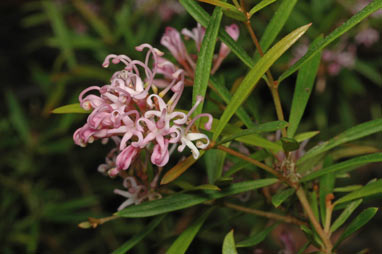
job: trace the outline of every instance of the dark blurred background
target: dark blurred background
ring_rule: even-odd
[[[0,253],[109,253],[142,229],[149,219],[136,220],[128,219],[109,222],[95,229],[82,230],[76,225],[90,217],[102,217],[112,215],[123,199],[113,194],[113,189],[121,186],[121,180],[107,178],[97,172],[98,165],[102,163],[109,148],[97,142],[85,149],[75,146],[72,139],[73,132],[85,122],[85,115],[76,114],[56,115],[50,113],[54,108],[71,103],[76,103],[79,92],[88,86],[106,84],[113,71],[100,67],[104,57],[109,53],[124,54],[140,59],[133,47],[144,42],[152,43],[162,50],[159,41],[166,26],[170,25],[180,30],[184,27],[191,28],[196,25],[176,1],[98,1],[70,0],[40,1],[4,0],[0,2],[0,73],[1,77],[0,162]],[[362,23],[328,48],[321,64],[314,93],[300,131],[321,130],[320,139],[326,139],[358,123],[382,116],[382,45],[380,41],[382,22],[381,16],[375,15]],[[280,37],[297,27],[313,21],[312,27],[304,38],[272,67],[275,74],[282,72],[290,63],[291,59],[300,57],[305,45],[320,33],[328,34],[336,26],[351,16],[360,1],[312,1],[299,2]],[[148,240],[138,245],[132,253],[160,253],[160,248],[172,242],[176,234],[173,229],[178,225],[178,218],[184,218],[184,214],[176,213],[161,224],[156,233],[149,235]],[[382,218],[380,212],[370,225],[343,247],[343,253],[352,253],[363,248],[370,248],[371,253],[382,253],[381,230]],[[258,123],[275,119],[272,102],[266,86],[262,85],[253,94],[254,105],[248,108]],[[211,253],[220,248],[221,234],[206,229],[190,253]],[[217,75],[223,77],[228,69],[231,76],[225,77],[226,85],[231,86],[235,79],[246,73],[247,69],[231,54]],[[358,183],[365,183],[374,177],[381,177],[381,164],[362,168],[355,175]],[[255,18],[254,26],[260,36],[278,4],[266,9]],[[280,90],[285,109],[289,109],[295,81],[293,77],[285,81]],[[253,48],[243,26],[239,42],[252,54]],[[362,145],[376,146],[376,151],[381,150],[381,133],[373,140],[361,142]],[[224,214],[213,219],[227,229],[236,223],[231,220],[226,221]],[[268,242],[265,248],[275,254],[278,246]],[[236,21],[225,18],[222,23],[229,24]],[[195,179],[197,173],[186,176]],[[380,206],[378,199],[371,204]],[[196,213],[191,209],[188,214]],[[344,183],[353,182],[348,179]]]

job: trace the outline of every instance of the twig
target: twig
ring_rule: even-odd
[[[247,213],[256,215],[276,220],[281,221],[288,223],[292,223],[298,225],[307,225],[307,223],[300,220],[294,217],[290,216],[286,216],[273,213],[245,207],[231,203],[225,201],[224,205],[229,208]]]

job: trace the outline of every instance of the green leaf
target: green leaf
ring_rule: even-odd
[[[244,79],[235,93],[223,114],[220,119],[220,123],[215,131],[213,136],[213,140],[216,140],[223,130],[226,125],[229,121],[235,112],[245,100],[253,90],[260,79],[276,60],[292,45],[306,32],[310,25],[305,25],[295,30],[286,36],[281,40],[264,55],[249,72]]]
[[[116,215],[123,217],[135,218],[152,216],[165,213],[183,209],[203,203],[203,202],[228,196],[255,189],[264,187],[272,184],[278,181],[278,179],[270,178],[258,180],[242,182],[233,184],[224,188],[220,191],[212,191],[206,190],[197,192],[189,193],[178,193],[170,195],[161,199],[143,203],[138,205],[128,207],[116,213]]]
[[[382,8],[382,0],[373,1],[363,9],[357,13],[327,36],[319,43],[309,48],[308,52],[298,61],[280,76],[278,80],[280,82],[292,74],[300,68],[308,61],[317,54],[324,48],[343,34],[359,23],[366,18],[371,14],[376,11],[380,8]],[[284,2],[289,2],[289,0],[284,0]]]
[[[249,15],[250,17],[257,12],[262,9],[271,4],[275,2],[277,0],[262,0],[261,2],[256,5],[249,11]]]
[[[224,175],[224,177],[228,177],[243,169],[247,167],[251,167],[254,165],[244,160],[241,160],[240,162],[232,166]],[[261,150],[249,156],[251,157],[251,158],[259,161],[263,161],[265,158],[269,156],[269,155],[265,150]]]
[[[235,8],[235,10],[227,9],[223,9],[223,11],[224,15],[231,18],[241,22],[245,22],[247,19],[245,15],[241,12],[236,10]]]
[[[289,120],[289,124],[287,132],[288,137],[293,137],[299,125],[303,115],[311,93],[317,73],[320,62],[321,54],[319,53],[310,60],[302,67],[298,73],[295,90],[294,91],[291,109]],[[313,43],[313,44],[317,43],[317,39]],[[318,38],[321,39],[321,37]]]
[[[310,203],[310,204],[312,208],[312,212],[313,210],[314,215],[318,221],[320,220],[319,213],[318,201],[317,198],[318,200],[317,194],[315,190],[313,190],[313,191],[309,193],[310,201],[309,199]]]
[[[273,229],[279,224],[274,224],[273,226],[267,227],[262,231],[236,244],[236,247],[251,247],[256,245],[264,241],[268,234],[273,231]]]
[[[301,248],[297,253],[297,254],[301,254],[305,253],[305,250],[311,245],[311,241],[307,241]]]
[[[219,30],[222,17],[222,8],[216,7],[209,22],[205,32],[198,57],[196,67],[193,88],[193,93],[192,102],[193,106],[196,103],[198,96],[205,98],[213,60],[214,51],[216,43],[218,31]],[[203,108],[204,100],[202,100],[196,109],[193,114],[195,116],[201,114]],[[197,126],[201,120],[197,120],[196,124]]]
[[[207,218],[213,210],[215,208],[213,207],[204,212],[201,216],[200,215],[197,219],[197,220],[186,229],[181,234],[174,242],[167,251],[166,253],[169,254],[179,254],[186,253],[187,250],[189,246],[204,223]]]
[[[90,111],[85,110],[81,107],[79,103],[74,103],[76,104],[71,104],[59,107],[51,111],[51,113],[57,114],[61,114],[78,113],[90,113]]]
[[[271,20],[267,26],[263,35],[260,40],[260,44],[263,51],[266,52],[270,47],[285,24],[293,9],[297,1],[298,0],[283,0],[278,8],[274,14]]]
[[[363,200],[361,199],[360,199],[352,202],[348,205],[333,223],[330,229],[332,231],[330,232],[335,232],[339,227],[343,225],[345,222],[359,205],[361,204]]]
[[[215,77],[211,76],[210,79],[210,83],[212,86],[223,100],[224,102],[228,104],[231,100],[232,97],[229,91],[224,85],[220,84]],[[254,126],[254,124],[252,120],[248,114],[244,109],[245,108],[241,107],[235,112],[238,117],[247,127],[248,128],[250,128]]]
[[[72,48],[70,37],[68,33],[69,33],[62,15],[57,5],[52,1],[42,1],[41,3],[44,9],[44,10],[48,17],[53,30],[60,43],[60,48],[70,68],[74,67],[76,65],[76,61],[73,49]]]
[[[381,72],[374,68],[374,67],[371,63],[360,61],[362,60],[356,59],[354,69],[365,76],[366,77],[370,80],[374,82],[376,84],[381,87],[382,85],[382,77]]]
[[[297,165],[299,165],[308,160],[339,145],[348,142],[376,133],[382,130],[382,119],[375,119],[377,120],[372,120],[358,125],[347,130],[333,138],[316,146],[311,149],[302,157],[298,160]]]
[[[265,132],[270,132],[278,130],[287,126],[288,124],[287,122],[283,121],[272,121],[274,122],[270,122],[262,124],[255,125],[254,127],[247,129],[242,130],[228,137],[226,137],[221,141],[217,142],[217,144],[221,144],[226,143],[235,139],[242,137]]]
[[[321,221],[324,222],[326,221],[326,199],[327,195],[333,193],[333,191],[335,184],[335,179],[336,179],[334,174],[326,174],[320,178],[319,192],[319,196]]]
[[[338,149],[332,152],[331,155],[332,156],[334,160],[339,160],[344,158],[353,157],[360,155],[376,153],[382,151],[376,147],[372,146],[358,145],[353,144],[350,146]]]
[[[167,214],[163,214],[153,219],[147,227],[139,232],[117,249],[112,252],[112,254],[123,254],[125,253],[132,248],[141,241],[159,225],[166,215]]]
[[[161,185],[170,183],[176,179],[182,174],[196,162],[196,161],[192,155],[191,155],[184,160],[178,163],[172,168],[168,171],[166,173],[162,178],[160,183]],[[199,159],[204,153],[204,151],[200,151]]]
[[[310,132],[306,132],[295,135],[294,138],[296,141],[300,143],[301,142],[311,138],[319,134],[321,132],[317,131],[308,131]]]
[[[110,43],[113,41],[113,35],[106,24],[105,24],[101,18],[96,15],[96,12],[92,11],[87,4],[83,1],[78,1],[78,0],[73,2],[74,7],[75,7],[82,16],[86,19],[88,24],[93,27],[93,28],[102,38],[105,42]]]
[[[256,146],[272,150],[273,152],[277,152],[281,150],[283,150],[282,149],[281,145],[275,142],[272,142],[265,138],[264,138],[257,134],[253,134],[245,137],[239,137],[235,139],[238,141],[249,145]],[[234,134],[242,131],[243,130],[233,125],[227,124],[223,131],[222,135],[234,135]],[[215,119],[213,119],[212,127],[210,131],[213,132],[216,130],[219,125],[219,120]],[[199,127],[203,129],[204,125],[207,121],[206,117],[201,119],[201,124]]]
[[[284,151],[287,152],[291,152],[297,150],[299,148],[299,144],[294,138],[282,137],[280,140]]]
[[[191,190],[206,190],[221,191],[221,190],[218,186],[211,184],[204,184],[196,186]]]
[[[295,192],[295,189],[291,188],[288,188],[276,194],[272,197],[272,203],[276,208],[278,207],[286,200]]]
[[[349,192],[357,190],[363,187],[363,185],[349,185],[344,187],[340,187],[334,188],[334,190],[332,191],[337,192]]]
[[[20,137],[25,143],[29,143],[30,139],[30,135],[29,124],[27,119],[24,114],[23,110],[20,104],[14,94],[11,90],[7,90],[5,98],[7,103],[9,114],[9,119],[15,129],[18,133]]]
[[[217,0],[200,0],[198,1],[208,3],[215,6],[219,6],[226,9],[230,9],[230,10],[239,12],[234,5],[224,2]]]
[[[335,202],[334,205],[338,205],[342,203],[343,203],[368,196],[380,193],[382,193],[382,180],[378,180],[370,183],[366,185],[362,188],[348,194],[342,197]]]
[[[370,207],[361,212],[349,225],[345,230],[344,232],[338,240],[335,245],[335,247],[339,245],[342,241],[351,235],[362,227],[374,217],[378,210],[378,208],[372,207]]]
[[[204,157],[205,159],[206,168],[208,179],[209,184],[214,184],[216,180],[220,178],[222,174],[223,170],[224,163],[227,153],[223,151],[216,149],[209,149],[206,153]]]
[[[306,176],[301,179],[301,182],[309,181],[318,177],[331,173],[337,173],[342,172],[340,173],[348,172],[345,170],[350,168],[353,169],[360,166],[370,163],[377,162],[381,162],[382,160],[382,153],[374,153],[376,154],[372,154],[356,157],[343,162],[337,163],[328,167],[318,170]]]
[[[225,254],[238,254],[235,245],[234,236],[233,234],[233,230],[231,230],[225,237],[223,242],[222,253]]]
[[[235,54],[249,67],[253,67],[254,63],[253,58],[249,57],[245,50],[236,43],[236,41],[231,38],[225,30],[221,28],[219,31],[219,37],[232,51]],[[203,26],[207,27],[210,17],[208,13],[194,0],[181,0],[179,1],[190,15],[199,23]]]

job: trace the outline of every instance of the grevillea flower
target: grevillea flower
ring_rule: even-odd
[[[211,73],[215,73],[220,66],[224,59],[227,57],[231,50],[229,48],[226,44],[222,43],[218,54],[215,58],[213,67],[211,71]],[[233,25],[227,26],[225,28],[226,31],[236,42],[238,38],[240,33],[239,27],[235,24],[231,24]]]
[[[161,44],[166,47],[186,72],[187,77],[188,76],[193,78],[196,66],[196,61],[197,56],[189,54],[181,38],[180,33],[176,29],[171,27],[167,27],[166,31],[161,40]],[[191,39],[195,41],[196,51],[199,52],[201,47],[202,41],[204,37],[205,33],[205,29],[198,23],[197,26],[191,30],[186,29],[182,29],[181,33],[186,40]],[[215,73],[220,66],[223,61],[228,55],[230,53],[230,49],[223,42],[220,46],[219,53],[214,57],[214,61],[211,73]],[[239,28],[236,24],[234,24],[225,27],[227,33],[236,41],[238,38],[240,33]]]
[[[114,73],[110,79],[110,83],[101,87],[92,86],[82,91],[79,97],[81,106],[87,110],[92,110],[84,126],[78,129],[73,136],[75,143],[82,146],[99,139],[106,141],[110,138],[117,140],[116,146],[108,156],[106,163],[101,165],[99,170],[113,177],[117,175],[122,171],[131,167],[139,157],[141,151],[151,153],[150,159],[152,164],[162,167],[168,163],[170,156],[170,143],[172,152],[178,145],[178,151],[183,151],[186,146],[190,148],[195,159],[200,155],[198,149],[206,149],[209,143],[208,137],[202,133],[191,131],[191,127],[199,117],[208,117],[207,128],[211,128],[212,116],[208,114],[201,114],[191,120],[191,114],[202,100],[201,96],[188,114],[174,110],[184,90],[184,71],[174,66],[162,57],[163,53],[147,44],[143,44],[137,47],[138,52],[147,49],[145,62],[134,60],[124,55],[109,54],[103,63],[103,67],[107,68],[110,64],[123,64],[125,68]],[[184,54],[183,45],[175,29],[167,29],[169,48],[173,47],[175,53]],[[156,74],[165,76],[168,81],[166,86],[158,86]],[[167,102],[163,99],[170,94]],[[163,88],[159,93],[158,87]],[[88,94],[93,91],[97,94]]]
[[[195,42],[196,47],[197,51],[200,51],[201,44],[204,36],[205,34],[205,28],[204,28],[198,23],[197,22],[197,27],[193,28],[191,31],[185,28],[180,32],[185,36],[185,39],[189,39],[190,38],[194,40]]]
[[[177,67],[163,57],[162,52],[148,44],[143,44],[136,47],[137,51],[147,50],[144,61],[135,60],[123,55],[110,54],[105,59],[102,65],[106,68],[111,64],[124,64],[123,69],[114,73],[110,79],[110,83],[103,86],[92,86],[82,91],[78,97],[82,108],[92,111],[89,115],[85,124],[74,133],[73,138],[75,143],[83,147],[99,139],[104,143],[113,138],[116,146],[109,153],[106,158],[106,163],[99,166],[98,170],[103,173],[112,177],[119,175],[125,178],[124,185],[129,191],[115,190],[116,193],[128,199],[118,208],[121,209],[132,204],[137,204],[146,199],[152,200],[161,196],[154,190],[161,170],[169,161],[173,151],[178,147],[178,151],[183,151],[186,146],[190,148],[194,158],[198,158],[200,154],[199,149],[206,149],[209,144],[208,136],[192,128],[196,120],[202,117],[209,118],[204,127],[210,130],[212,123],[212,115],[204,113],[191,118],[193,112],[203,99],[199,96],[197,102],[187,114],[175,109],[183,93],[186,73],[183,69]],[[168,28],[162,41],[180,61],[188,61],[188,54],[178,32],[172,28]],[[146,168],[149,161],[158,168],[155,178],[151,183],[147,183]],[[145,185],[139,185],[134,176],[139,176]]]
[[[151,189],[148,189],[146,186],[138,184],[137,180],[133,177],[129,176],[131,177],[126,177],[123,182],[123,185],[127,190],[128,191],[117,189],[114,190],[114,193],[122,196],[126,198],[126,201],[125,201],[119,206],[117,210],[119,211],[130,205],[135,204],[135,205],[139,204],[145,200],[153,200],[158,199],[162,197],[161,194],[158,193]]]

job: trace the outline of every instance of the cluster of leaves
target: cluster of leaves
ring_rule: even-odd
[[[303,253],[311,244],[319,250],[330,251],[324,239],[336,234],[334,249],[342,248],[340,244],[374,217],[378,209],[370,206],[361,211],[356,210],[366,200],[381,200],[382,180],[367,178],[364,185],[347,177],[362,166],[382,161],[380,144],[382,125],[380,102],[372,99],[366,107],[370,112],[366,118],[352,113],[352,99],[358,96],[369,96],[365,89],[380,91],[381,79],[376,70],[382,63],[358,60],[355,68],[359,75],[344,69],[335,81],[342,85],[329,87],[320,95],[314,96],[309,114],[304,114],[320,67],[321,51],[357,25],[382,6],[382,0],[376,0],[335,29],[335,17],[345,12],[332,1],[312,1],[311,6],[294,0],[256,1],[246,17],[238,1],[231,3],[216,0],[202,1],[216,6],[211,16],[198,2],[191,0],[180,0],[187,13],[207,29],[198,60],[192,92],[192,103],[199,94],[207,98],[203,111],[214,113],[215,119],[210,133],[215,146],[207,151],[199,162],[190,157],[168,169],[162,178],[164,198],[129,207],[108,218],[115,210],[119,201],[108,193],[120,184],[94,174],[96,166],[104,160],[100,152],[98,161],[93,161],[102,146],[75,151],[68,131],[75,128],[82,115],[71,114],[46,118],[56,105],[74,102],[80,90],[91,82],[106,82],[111,74],[96,66],[108,53],[119,52],[134,57],[134,46],[156,40],[163,30],[162,22],[154,15],[151,20],[142,21],[143,9],[136,10],[132,3],[108,1],[101,5],[101,13],[95,14],[83,0],[75,0],[70,4],[59,5],[51,1],[34,2],[23,7],[30,14],[22,20],[24,26],[42,27],[49,24],[54,35],[37,40],[30,50],[48,46],[59,50],[48,73],[36,61],[30,64],[31,75],[41,94],[36,108],[45,117],[43,125],[39,116],[26,114],[20,101],[13,91],[9,90],[5,93],[10,118],[1,122],[2,132],[14,137],[2,141],[2,147],[7,148],[1,159],[9,170],[1,174],[2,196],[1,213],[4,219],[0,225],[6,253],[31,252],[48,249],[58,253],[71,243],[65,252],[82,253],[103,253],[112,249],[117,253],[125,253],[134,247],[137,253],[163,252],[168,253],[210,253],[217,250],[227,253],[249,253],[263,242],[277,226],[277,221],[297,224],[308,240],[298,253]],[[260,42],[264,55],[246,53],[255,51],[245,30],[237,44],[220,27],[225,18],[251,24],[259,28]],[[231,61],[239,64],[222,66],[230,71],[210,76],[208,72],[217,38],[232,49]],[[262,96],[270,92],[261,88],[264,79],[269,84],[270,80],[267,74],[271,67],[278,73],[277,88],[270,87],[272,94],[279,89],[282,104],[289,114],[288,120],[275,121],[272,97]],[[300,143],[308,139],[316,144],[294,163],[296,172],[281,173],[282,168],[275,168],[274,158],[278,153],[287,155],[300,148]],[[313,40],[306,54],[291,67],[285,68],[288,50],[305,32]],[[102,219],[89,219],[82,227],[95,226],[111,219],[117,219],[101,226],[93,231],[75,231],[73,226],[89,217],[106,217]],[[239,157],[231,150],[239,141],[249,148],[250,156]],[[285,130],[281,141],[270,141],[263,133]],[[237,194],[249,192],[255,196],[241,205]],[[88,32],[76,33],[74,20],[87,27]],[[186,17],[174,17],[180,29],[187,21]],[[271,244],[260,247],[273,251],[281,248]],[[322,18],[335,5],[328,16],[334,18],[322,23]],[[228,161],[234,165],[227,171],[222,168]],[[61,108],[62,112],[73,111],[76,107]],[[310,217],[305,205],[310,207],[315,219]],[[357,141],[372,134],[374,139]],[[324,237],[317,229],[314,220],[323,231]],[[56,227],[64,229],[57,237]],[[338,112],[329,112],[333,104]],[[297,72],[296,81],[290,77]],[[234,183],[234,178],[245,179]],[[71,242],[77,236],[80,241]]]

